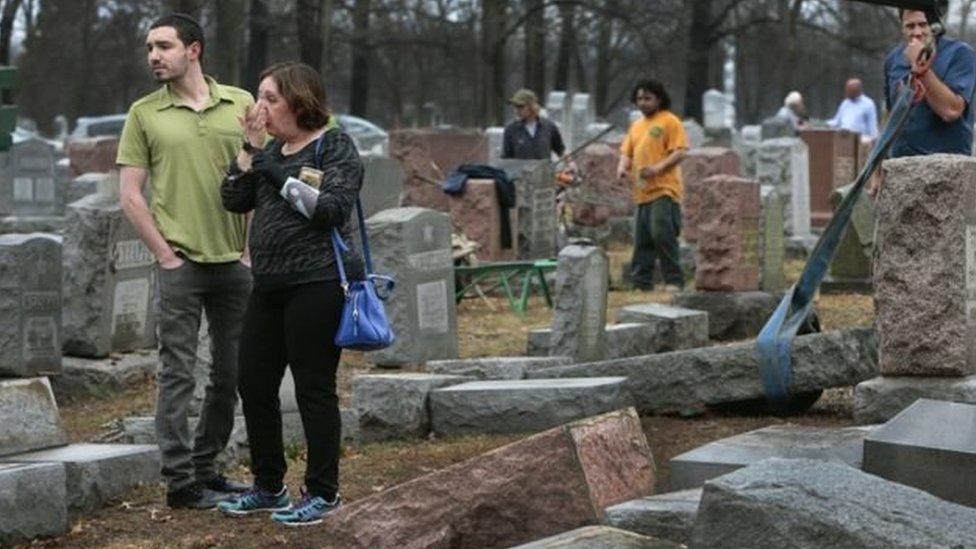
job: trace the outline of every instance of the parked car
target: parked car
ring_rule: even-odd
[[[125,122],[126,114],[109,115],[77,118],[74,129],[69,136],[69,140],[72,139],[96,137],[101,136],[120,136]]]
[[[339,123],[353,139],[360,153],[365,153],[388,154],[389,144],[388,132],[369,121],[355,116],[343,114],[336,114]]]

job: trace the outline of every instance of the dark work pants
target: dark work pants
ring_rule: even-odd
[[[170,491],[180,490],[197,481],[207,481],[218,475],[213,460],[226,446],[232,432],[237,395],[238,344],[244,311],[252,281],[250,270],[239,262],[212,264],[198,263],[184,259],[184,264],[173,270],[158,268],[158,325],[160,366],[157,375],[157,395],[155,425],[162,463],[162,472]],[[195,374],[202,311],[206,312],[211,342],[211,361],[209,379],[195,432],[191,434],[187,416],[197,383]]]
[[[654,285],[654,270],[656,261],[660,260],[664,282],[682,287],[684,283],[683,273],[680,264],[678,238],[681,228],[681,208],[671,197],[664,196],[651,202],[638,205],[635,214],[635,224],[634,247],[632,259],[632,277],[634,286],[641,289],[652,289]]]
[[[341,426],[336,387],[336,377],[341,351],[333,342],[338,327],[344,299],[338,280],[304,284],[273,291],[254,290],[247,305],[241,341],[239,387],[245,417],[255,484],[264,490],[276,492],[281,489],[287,466],[284,455],[279,390],[286,366],[291,368],[295,384],[296,397],[307,443],[308,460],[305,481],[309,494],[331,500],[338,490],[338,466],[341,436]]]

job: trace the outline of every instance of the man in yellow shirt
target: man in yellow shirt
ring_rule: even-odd
[[[617,175],[621,179],[629,177],[632,183],[632,195],[636,204],[634,246],[632,261],[632,280],[637,289],[648,291],[653,289],[655,263],[660,260],[666,291],[678,291],[683,287],[684,275],[680,265],[678,239],[681,227],[680,203],[683,195],[683,186],[679,164],[684,158],[687,147],[687,139],[681,120],[670,111],[670,98],[662,84],[653,80],[642,80],[634,87],[631,98],[644,116],[632,123],[621,146]]]
[[[169,507],[213,508],[227,493],[245,491],[249,486],[228,480],[215,469],[215,457],[226,446],[233,427],[236,400],[238,344],[244,311],[251,286],[251,271],[242,261],[246,235],[245,217],[222,209],[219,188],[227,169],[243,145],[243,133],[238,120],[254,102],[247,91],[219,84],[202,72],[203,30],[189,15],[171,14],[152,23],[146,40],[148,64],[160,88],[131,104],[120,140],[117,159],[120,170],[120,202],[123,210],[157,260],[160,367],[157,374],[156,429]],[[195,434],[190,431],[187,415],[196,385],[194,374],[201,314],[205,309],[209,325],[212,359],[209,381]],[[150,204],[143,198],[142,187],[148,182],[153,193]]]

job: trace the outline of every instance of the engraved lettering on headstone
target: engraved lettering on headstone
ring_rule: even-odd
[[[34,196],[34,201],[38,202],[49,203],[54,202],[55,198],[55,186],[53,178],[47,177],[40,177],[35,179],[33,192]]]
[[[449,326],[447,285],[444,279],[416,285],[418,326],[422,330],[428,330],[439,333],[447,333]]]
[[[58,292],[24,292],[22,296],[22,307],[25,312],[35,312],[55,310],[61,306]]]
[[[113,261],[116,270],[120,270],[139,267],[151,266],[154,260],[153,256],[146,246],[140,240],[134,239],[129,240],[123,240],[116,242],[113,254]]]
[[[602,309],[605,305],[605,297],[603,287],[603,282],[598,275],[600,269],[593,268],[593,261],[584,276],[587,277],[582,286],[583,294],[583,307],[581,323],[581,339],[583,356],[590,356],[598,346],[600,332],[605,329]]]
[[[27,360],[57,356],[59,347],[55,322],[55,318],[48,316],[42,317],[30,317],[25,319],[24,328],[24,355]]]
[[[52,159],[45,157],[39,157],[36,156],[32,157],[22,157],[18,159],[17,165],[19,170],[50,170],[53,164]]]
[[[31,178],[27,177],[15,177],[13,181],[13,200],[15,201],[28,202],[33,200],[33,182]]]
[[[425,252],[421,252],[409,255],[408,260],[409,265],[413,268],[422,271],[431,271],[452,268],[453,264],[451,249],[440,249]]]
[[[112,324],[112,334],[127,339],[136,339],[142,336],[145,329],[148,313],[149,294],[150,286],[148,278],[139,278],[119,282],[115,287],[113,303]]]

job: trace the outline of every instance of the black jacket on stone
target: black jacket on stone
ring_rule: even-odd
[[[352,140],[344,131],[336,127],[327,130],[323,137],[323,155],[320,163],[315,160],[316,140],[297,152],[286,156],[281,153],[282,142],[273,139],[265,148],[281,165],[287,176],[297,178],[302,166],[320,169],[323,173],[320,194],[311,220],[294,210],[272,185],[265,183],[262,176],[253,172],[241,172],[234,163],[221,186],[221,195],[224,208],[235,213],[253,212],[248,239],[255,290],[273,290],[295,285],[338,278],[331,238],[332,227],[337,227],[351,250],[343,256],[349,280],[361,279],[363,275],[362,259],[351,237],[358,221],[355,205],[363,178],[363,166]]]

